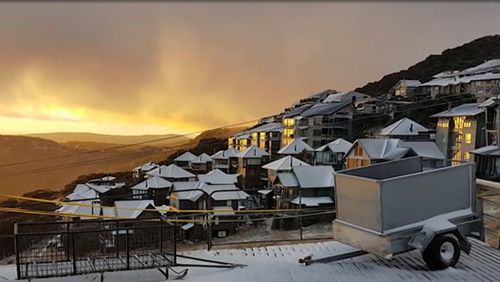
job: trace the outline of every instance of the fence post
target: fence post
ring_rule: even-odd
[[[159,243],[160,253],[163,254],[163,218],[160,218],[159,231]]]
[[[207,243],[208,251],[210,251],[212,247],[212,223],[210,215],[210,210],[212,209],[211,200],[212,199],[211,195],[206,194],[207,200],[207,213],[206,211],[207,217]]]
[[[302,197],[301,188],[299,188],[299,210],[300,208],[299,215],[299,224],[300,236],[300,240],[303,240],[303,231],[302,226],[303,228],[302,209]]]
[[[115,236],[115,240],[116,256],[118,259],[120,256],[120,247],[119,240],[120,236],[119,221],[116,221],[116,227],[115,232],[116,232]]]
[[[174,222],[173,233],[173,243],[174,261],[174,265],[178,264],[177,263],[177,222]]]
[[[125,241],[126,245],[126,265],[128,271],[130,268],[130,257],[129,240],[129,230],[128,228],[125,229],[126,231]]]
[[[66,261],[70,261],[70,236],[69,232],[70,230],[70,226],[69,222],[66,222]]]
[[[76,260],[76,256],[75,239],[75,233],[71,233],[72,249],[72,258],[73,270],[73,274],[76,275],[77,271]]]
[[[16,256],[16,267],[17,275],[18,279],[21,279],[20,252],[21,251],[20,248],[18,240],[18,224],[17,221],[14,225],[14,248]]]

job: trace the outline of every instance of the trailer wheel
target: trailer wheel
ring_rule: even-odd
[[[460,257],[460,247],[458,241],[452,236],[446,234],[442,235],[436,236],[422,253],[423,259],[429,268],[435,270],[440,270],[455,266],[458,261]]]

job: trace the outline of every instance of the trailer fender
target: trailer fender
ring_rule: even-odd
[[[469,240],[458,230],[455,230],[455,231],[451,233],[457,238],[460,246],[460,249],[466,253],[466,254],[470,254],[471,248],[471,244]]]
[[[451,234],[459,233],[455,224],[453,224],[446,219],[437,217],[424,225],[420,232],[410,237],[408,245],[416,249],[420,250],[424,250],[434,238],[438,235],[446,233],[453,233]]]

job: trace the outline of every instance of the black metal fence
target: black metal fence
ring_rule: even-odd
[[[175,226],[164,222],[158,219],[144,219],[131,221],[117,220],[110,220],[46,223],[31,223],[15,224],[15,240],[17,271],[18,279],[43,278],[96,273],[166,267],[176,264],[176,239]]]

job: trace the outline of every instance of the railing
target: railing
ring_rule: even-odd
[[[500,183],[485,180],[481,179],[477,179],[477,186],[479,194],[478,196],[479,205],[482,210],[483,214],[484,229],[485,237],[485,242],[491,246],[495,248],[500,249]]]
[[[176,248],[175,225],[164,224],[161,220],[145,219],[132,221],[114,220],[84,221],[76,222],[15,224],[15,241],[17,272],[18,279],[44,278],[128,270],[133,270],[164,267],[176,264]]]

